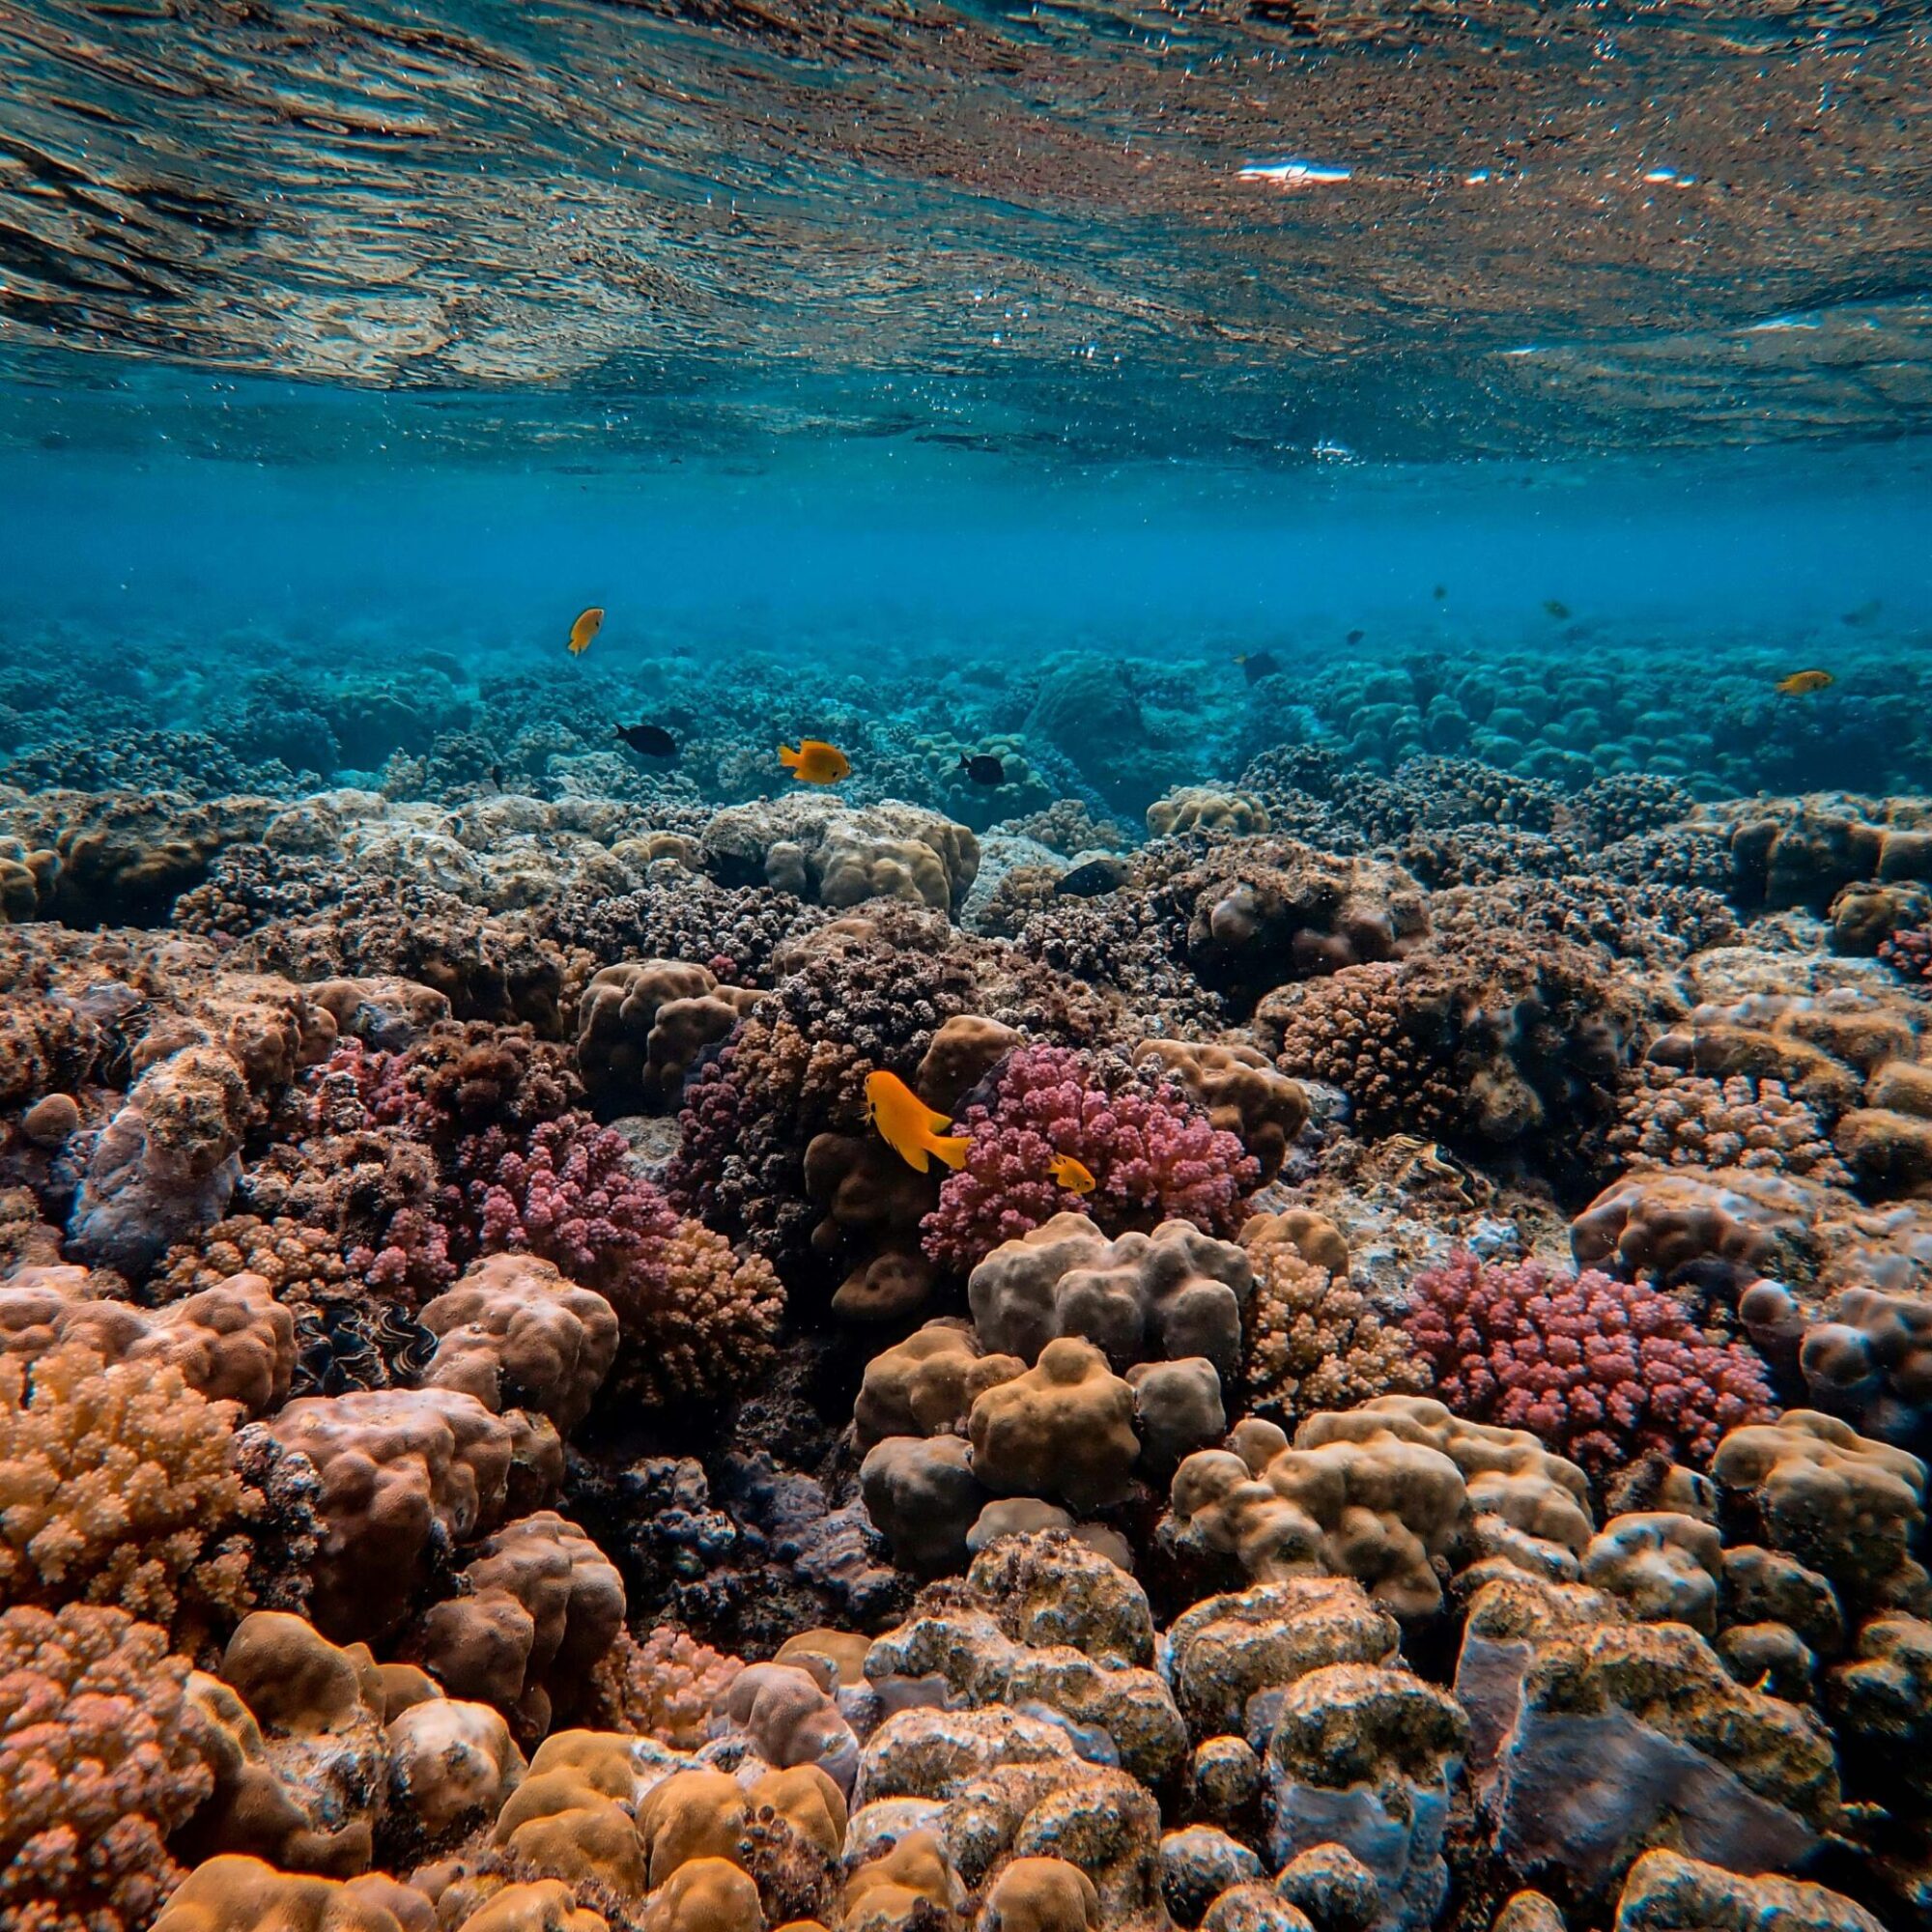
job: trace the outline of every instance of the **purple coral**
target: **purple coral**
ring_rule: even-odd
[[[937,1209],[923,1223],[925,1253],[940,1264],[970,1267],[1002,1241],[1023,1235],[1062,1210],[1086,1211],[1111,1233],[1182,1217],[1212,1233],[1233,1233],[1244,1198],[1259,1182],[1259,1167],[1235,1135],[1213,1127],[1205,1113],[1176,1083],[1069,1049],[1042,1045],[1021,1048],[1004,1062],[990,1105],[975,1102],[965,1113],[962,1125],[971,1142],[965,1165],[944,1182]],[[1071,1155],[1094,1177],[1095,1190],[1083,1198],[1056,1184],[1049,1170],[1057,1155]]]
[[[1540,1262],[1485,1264],[1465,1250],[1416,1276],[1406,1330],[1434,1365],[1436,1396],[1456,1413],[1468,1419],[1529,1430],[1599,1477],[1651,1450],[1706,1462],[1730,1428],[1772,1419],[1777,1413],[1758,1357],[1747,1346],[1707,1342],[1671,1294],[1588,1270],[1573,1277]]]
[[[679,1229],[678,1217],[659,1189],[627,1168],[628,1143],[613,1129],[600,1128],[584,1115],[571,1114],[535,1127],[524,1151],[516,1151],[497,1127],[467,1143],[459,1162],[471,1179],[468,1190],[484,1251],[526,1250],[550,1261],[579,1283],[608,1293],[633,1271],[657,1267],[663,1244]]]

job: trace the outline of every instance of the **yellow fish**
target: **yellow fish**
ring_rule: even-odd
[[[1788,696],[1808,695],[1819,692],[1833,685],[1835,681],[1834,675],[1827,670],[1814,668],[1799,671],[1777,681],[1775,688],[1778,694]]]
[[[567,648],[573,657],[582,655],[601,628],[606,613],[602,607],[590,607],[582,611],[571,627]]]
[[[804,738],[796,750],[781,745],[778,749],[779,763],[791,771],[799,781],[815,784],[837,783],[850,774],[850,762],[842,753],[825,741]]]
[[[890,1071],[876,1071],[867,1076],[866,1089],[869,1119],[882,1137],[916,1172],[928,1172],[930,1155],[936,1155],[948,1166],[956,1170],[964,1165],[970,1144],[968,1136],[945,1136],[941,1130],[952,1124],[949,1117],[926,1107],[904,1082]]]
[[[1082,1163],[1069,1154],[1061,1153],[1050,1163],[1048,1171],[1050,1178],[1061,1187],[1076,1195],[1083,1196],[1090,1194],[1094,1190],[1096,1183],[1094,1176]]]

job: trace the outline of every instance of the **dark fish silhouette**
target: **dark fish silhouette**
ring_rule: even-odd
[[[677,754],[678,745],[672,735],[661,726],[650,724],[639,724],[628,727],[618,726],[615,735],[632,750],[641,755],[656,758],[671,758]]]
[[[489,776],[496,788],[500,791],[504,788],[504,773],[500,764],[493,764],[489,769]]]
[[[1365,631],[1361,629],[1352,629],[1347,635],[1346,642],[1351,646],[1358,644],[1362,641],[1365,636]]]
[[[1264,650],[1236,656],[1235,661],[1243,668],[1246,682],[1251,686],[1264,678],[1278,673],[1281,668],[1279,660],[1270,652]]]
[[[1559,622],[1566,621],[1572,614],[1569,607],[1559,600],[1552,598],[1544,601],[1542,608],[1548,616]]]
[[[973,783],[987,786],[998,786],[1004,782],[1004,769],[1001,759],[991,754],[962,754],[956,770],[965,774]]]
[[[1127,869],[1123,862],[1117,858],[1097,858],[1074,868],[1057,880],[1054,887],[1055,895],[1092,897],[1115,891],[1126,881]]]
[[[1435,600],[1439,601],[1446,599],[1447,593],[1447,585],[1437,584],[1434,588],[1432,594]]]

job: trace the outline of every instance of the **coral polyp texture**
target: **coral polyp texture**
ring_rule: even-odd
[[[604,669],[629,717],[678,719],[674,768],[612,748],[609,706],[537,676],[264,668],[189,728],[152,728],[113,694],[0,677],[13,785],[0,800],[0,1932],[1777,1932],[1918,1924],[1932,1891],[1932,1603],[1925,1505],[1932,1421],[1932,1064],[1924,991],[1932,806],[1845,793],[1759,797],[1745,745],[1631,656],[1618,676],[1525,655],[1237,673],[1212,701],[1171,667],[1067,652],[990,673],[838,697],[774,659],[742,681],[679,658]],[[851,758],[836,791],[773,781],[774,717]],[[1884,767],[1932,780],[1903,737]]]

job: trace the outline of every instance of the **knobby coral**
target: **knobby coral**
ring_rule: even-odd
[[[1776,1413],[1760,1361],[1750,1348],[1706,1341],[1671,1294],[1588,1270],[1573,1278],[1536,1260],[1518,1264],[1484,1263],[1465,1250],[1414,1277],[1412,1309],[1403,1326],[1434,1367],[1436,1395],[1460,1416],[1531,1431],[1599,1477],[1651,1450],[1707,1463],[1725,1431]]]
[[[165,1632],[109,1607],[71,1604],[54,1610],[19,1605],[0,1613],[0,1932],[140,1932],[182,1877],[164,1842],[213,1791],[199,1714],[186,1697],[189,1665],[170,1653]]]
[[[962,1122],[970,1143],[963,1167],[943,1184],[938,1208],[924,1224],[924,1250],[941,1264],[969,1267],[1003,1241],[1017,1238],[1063,1210],[1085,1211],[1109,1233],[1151,1228],[1165,1220],[1183,1218],[1214,1234],[1231,1234],[1238,1223],[1241,1203],[1259,1180],[1260,1167],[1234,1134],[1216,1128],[1178,1084],[1117,1058],[1042,1045],[1021,1048],[1005,1060],[989,1098],[969,1104]],[[1071,1156],[1094,1177],[1092,1193],[1074,1196],[1050,1172],[1060,1155]]]
[[[261,1501],[237,1475],[232,1460],[236,1405],[208,1402],[188,1387],[180,1370],[142,1362],[104,1367],[98,1354],[71,1344],[27,1362],[18,1356],[0,1359],[0,1593],[12,1604],[108,1603],[170,1626],[214,1608],[245,1607],[250,1550],[245,1535],[222,1533]]]

